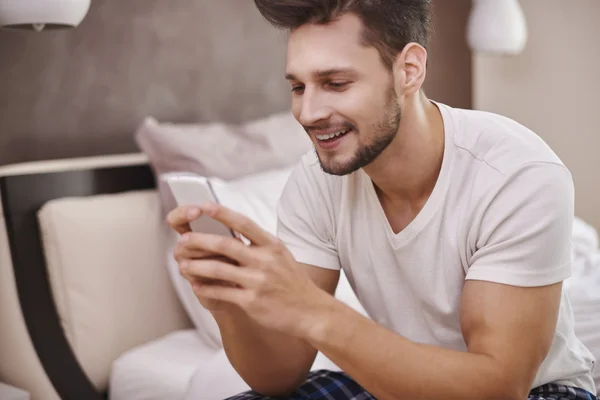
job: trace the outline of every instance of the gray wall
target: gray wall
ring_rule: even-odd
[[[133,139],[134,130],[145,116],[152,115],[159,119],[177,122],[213,121],[239,122],[289,108],[290,95],[284,77],[285,34],[274,30],[261,17],[250,0],[179,0],[175,2],[163,0],[93,0],[91,9],[83,23],[76,30],[32,32],[0,31],[0,165],[35,160],[131,152],[138,151]],[[469,0],[438,1],[436,5],[436,28],[426,89],[431,98],[456,106],[469,107],[471,103],[471,72],[470,55],[464,40],[464,27],[470,4]]]
[[[600,36],[600,0],[520,0],[528,22],[529,40],[525,51],[517,57],[493,57],[478,55],[474,57],[474,103],[476,108],[501,113],[517,120],[535,131],[552,147],[570,169],[574,177],[576,196],[576,214],[600,229],[600,135],[598,112],[600,108],[600,47],[598,43]]]

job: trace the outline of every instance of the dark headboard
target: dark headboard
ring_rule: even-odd
[[[160,0],[93,0],[89,13],[79,27],[73,30],[32,32],[0,30],[0,165],[29,161],[137,152],[133,134],[145,116],[153,116],[162,121],[181,122],[212,121],[239,122],[287,109],[290,105],[290,92],[284,77],[286,35],[273,29],[260,15],[251,0],[179,0],[175,2]],[[471,0],[434,0],[434,33],[430,50],[430,60],[425,89],[432,99],[458,107],[471,107],[471,54],[466,43],[465,32]]]
[[[106,397],[106,393],[98,393],[79,364],[69,344],[61,325],[49,282],[37,217],[38,210],[48,201],[69,196],[86,196],[155,188],[154,176],[148,164],[115,167],[87,168],[83,169],[42,173],[34,173],[0,176],[0,192],[20,305],[29,334],[41,363],[46,373],[60,397],[65,400],[99,400]]]

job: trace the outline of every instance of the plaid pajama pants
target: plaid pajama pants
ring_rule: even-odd
[[[347,375],[342,372],[337,372],[324,370],[316,371],[310,373],[305,383],[290,396],[283,398],[264,397],[257,393],[252,391],[247,392],[231,397],[225,400],[276,400],[280,399],[293,400],[376,400],[376,398],[367,392]],[[528,400],[597,400],[596,397],[584,390],[561,385],[549,384],[534,389],[529,393]]]

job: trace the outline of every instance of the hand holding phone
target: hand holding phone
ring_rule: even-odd
[[[220,203],[208,179],[204,177],[194,175],[176,174],[165,174],[160,178],[167,183],[179,207],[180,206],[199,206],[208,202]],[[193,232],[201,232],[233,237],[238,237],[230,228],[215,220],[202,214],[198,219],[190,222],[190,227]]]

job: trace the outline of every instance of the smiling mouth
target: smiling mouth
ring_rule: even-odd
[[[345,135],[349,132],[350,132],[350,129],[342,129],[344,130],[339,130],[335,132],[328,134],[318,134],[314,136],[320,141],[327,142],[333,141]]]

